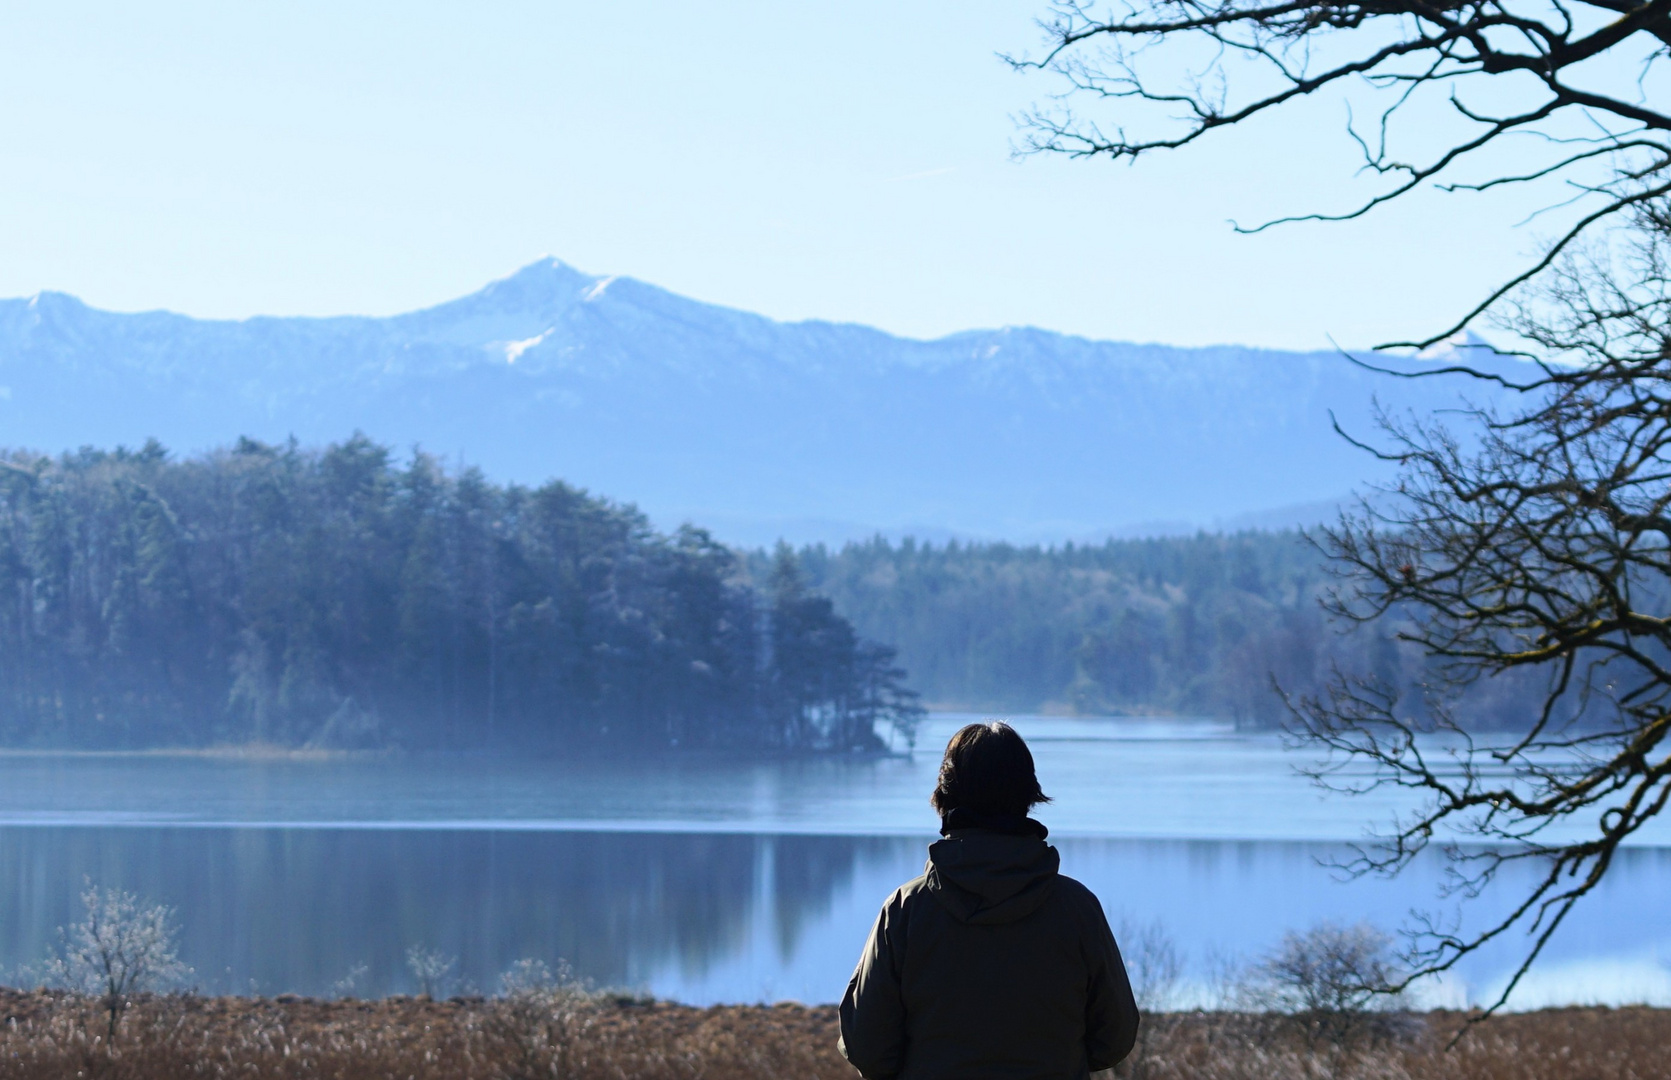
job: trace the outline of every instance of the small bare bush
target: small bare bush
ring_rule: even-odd
[[[438,950],[412,946],[406,950],[406,964],[418,981],[420,995],[434,999],[441,997],[447,980],[457,963],[457,959]]]
[[[59,927],[57,952],[39,968],[43,983],[75,991],[98,1000],[107,1018],[107,1037],[114,1040],[121,1016],[135,993],[174,986],[192,973],[177,957],[172,909],[161,905],[144,905],[136,895],[119,889],[97,889],[90,884],[80,897],[86,914],[82,921],[68,927]]]
[[[1365,1037],[1384,1037],[1396,1033],[1397,1026],[1389,1016],[1405,1004],[1403,996],[1391,990],[1399,975],[1389,935],[1367,923],[1347,926],[1324,921],[1303,932],[1288,932],[1278,946],[1249,968],[1241,996],[1249,1011],[1288,1018],[1306,1033],[1308,1041],[1344,1045]]]
[[[1179,986],[1183,973],[1182,957],[1175,940],[1160,919],[1139,925],[1121,922],[1118,937],[1128,976],[1140,1010],[1149,1013],[1175,1008]]]
[[[349,998],[354,997],[369,974],[369,965],[361,962],[352,966],[343,977],[333,982],[331,986],[332,996],[339,998]]]
[[[566,963],[559,960],[556,972],[540,959],[521,959],[501,976],[499,1000],[484,1019],[483,1029],[513,1067],[506,1073],[507,1080],[531,1080],[535,1077],[561,1078],[573,1075],[577,1041],[585,1035],[596,1015],[596,1000],[574,976]]]
[[[1174,1009],[1183,972],[1182,957],[1175,940],[1160,919],[1136,925],[1122,919],[1117,937],[1136,1001],[1144,1019],[1139,1028],[1137,1042],[1120,1074],[1130,1080],[1145,1080],[1150,1075],[1152,1059],[1163,1052],[1175,1024],[1168,1010]]]

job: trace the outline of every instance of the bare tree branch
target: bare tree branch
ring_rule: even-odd
[[[1296,742],[1323,754],[1308,774],[1328,788],[1350,793],[1397,787],[1418,794],[1420,804],[1344,864],[1353,873],[1395,873],[1437,841],[1450,863],[1452,895],[1477,896],[1510,864],[1538,867],[1531,886],[1503,916],[1465,934],[1430,918],[1414,927],[1407,977],[1394,988],[1447,971],[1488,943],[1519,931],[1527,947],[1486,1014],[1502,1008],[1572,910],[1603,879],[1617,851],[1671,801],[1671,208],[1662,200],[1640,204],[1634,215],[1635,244],[1565,259],[1534,295],[1523,296],[1503,320],[1546,354],[1541,377],[1516,384],[1521,405],[1509,412],[1470,410],[1465,437],[1430,419],[1382,416],[1386,445],[1373,452],[1400,465],[1399,478],[1314,537],[1340,574],[1327,607],[1349,623],[1398,617],[1401,637],[1433,660],[1437,676],[1413,701],[1372,680],[1340,672],[1319,696],[1288,698]],[[1514,733],[1485,736],[1456,718],[1455,703],[1483,680],[1514,675],[1542,679],[1541,701]]]
[[[1242,124],[1324,91],[1380,97],[1378,133],[1373,142],[1347,123],[1368,172],[1391,182],[1344,210],[1296,212],[1236,229],[1247,233],[1301,221],[1335,222],[1356,219],[1427,184],[1452,192],[1488,192],[1508,184],[1574,181],[1577,201],[1594,203],[1534,261],[1437,333],[1384,347],[1431,345],[1453,334],[1538,275],[1591,230],[1671,191],[1671,113],[1640,91],[1630,97],[1596,74],[1633,56],[1641,61],[1636,87],[1671,57],[1671,0],[1302,0],[1277,4],[1229,0],[1130,0],[1105,7],[1091,0],[1058,0],[1043,28],[1047,48],[1040,58],[1005,57],[1017,69],[1052,73],[1066,85],[1055,107],[1027,113],[1024,151],[1124,161],[1192,145],[1214,131]],[[1526,134],[1542,136],[1549,151],[1540,163],[1482,179],[1462,173],[1507,139]],[[1416,111],[1435,92],[1474,130],[1441,134]],[[1520,104],[1501,116],[1469,104],[1466,97],[1496,86],[1513,87]],[[1119,125],[1109,130],[1066,106],[1081,97],[1108,109]],[[1418,153],[1395,157],[1392,129],[1409,113],[1402,139]],[[1595,129],[1585,150],[1569,151],[1575,122]],[[1585,169],[1601,169],[1605,176],[1585,178]]]

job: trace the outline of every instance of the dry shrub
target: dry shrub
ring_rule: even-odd
[[[1402,1027],[1394,1021],[1394,1010],[1404,1003],[1402,995],[1386,992],[1398,977],[1390,936],[1366,922],[1349,927],[1324,921],[1303,932],[1288,932],[1278,946],[1252,967],[1242,988],[1242,997],[1252,1009],[1301,1032],[1311,1049],[1337,1049],[1384,1041],[1399,1034]]]
[[[106,1038],[115,1038],[122,1012],[127,1008],[134,993],[173,986],[190,974],[190,968],[180,962],[176,954],[172,909],[165,906],[144,904],[137,895],[118,889],[99,889],[89,884],[81,896],[86,915],[80,923],[58,929],[59,943],[55,954],[42,965],[39,973],[48,984],[98,997],[106,1014]]]

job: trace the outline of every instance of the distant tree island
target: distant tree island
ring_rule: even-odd
[[[295,747],[548,750],[560,747],[663,747],[846,752],[882,749],[887,731],[909,736],[922,711],[889,647],[862,639],[827,599],[809,592],[788,549],[779,552],[762,587],[749,583],[736,556],[698,527],[660,533],[637,511],[555,481],[533,488],[492,483],[474,469],[450,469],[421,451],[398,463],[388,448],[360,435],[319,450],[253,441],[179,460],[153,441],[138,450],[85,450],[52,457],[18,451],[0,453],[0,743],[15,747],[134,748],[266,744]]]

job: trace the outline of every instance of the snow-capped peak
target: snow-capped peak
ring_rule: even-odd
[[[545,331],[533,337],[517,341],[506,342],[503,346],[507,363],[514,364],[528,350],[538,345],[551,335],[552,329],[548,327]]]

